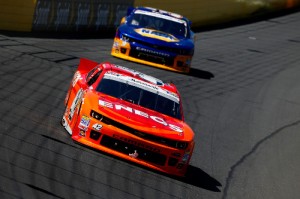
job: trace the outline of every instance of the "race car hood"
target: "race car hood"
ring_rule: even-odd
[[[181,140],[184,139],[184,129],[186,124],[182,121],[139,106],[123,100],[114,98],[106,95],[101,95],[99,98],[99,111],[105,116],[117,122],[135,129],[142,132],[145,132],[163,137],[167,137],[171,139]]]
[[[140,35],[142,35],[142,36],[156,39],[168,42],[177,42],[180,40],[174,36],[171,34],[170,34],[163,32],[147,28],[137,28],[133,30]]]
[[[193,49],[194,45],[192,39],[189,38],[177,37],[171,34],[170,34],[156,30],[151,29],[147,28],[137,28],[124,24],[119,27],[119,29],[120,33],[126,36],[139,40],[150,43],[158,45],[167,46],[171,48],[176,48]]]

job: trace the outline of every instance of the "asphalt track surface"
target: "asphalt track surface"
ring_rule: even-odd
[[[110,56],[112,39],[51,39],[0,35],[0,127],[0,198],[168,198],[208,198],[212,199],[255,198],[292,199],[300,198],[300,12],[236,27],[197,33],[197,42],[191,75],[185,75],[124,61]],[[173,81],[181,92],[186,120],[196,133],[196,145],[189,170],[185,179],[179,179],[156,172],[74,143],[60,124],[61,117],[64,110],[63,100],[80,57],[85,57],[99,62],[108,61],[135,69],[168,81]]]

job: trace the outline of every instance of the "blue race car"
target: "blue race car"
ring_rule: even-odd
[[[147,7],[139,7],[135,8],[129,8],[127,16],[122,18],[121,24],[117,29],[112,48],[111,55],[120,58],[169,70],[185,73],[189,72],[194,51],[194,34],[192,31],[190,26],[191,22],[186,18],[178,14]]]

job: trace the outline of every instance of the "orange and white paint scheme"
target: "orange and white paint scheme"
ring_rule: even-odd
[[[188,167],[194,148],[194,132],[184,121],[181,99],[179,93],[174,84],[166,83],[154,77],[120,66],[105,62],[99,63],[82,58],[71,82],[65,101],[66,108],[62,120],[62,125],[75,141],[88,146],[149,168],[173,175],[180,176],[184,176]]]

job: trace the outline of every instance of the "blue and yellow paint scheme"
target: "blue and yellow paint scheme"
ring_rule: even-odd
[[[117,29],[112,48],[111,55],[120,58],[139,63],[157,67],[173,71],[184,73],[188,73],[190,70],[192,59],[194,52],[194,34],[190,27],[190,21],[186,18],[180,15],[162,10],[146,7],[128,8],[128,15],[122,19],[120,26]]]

